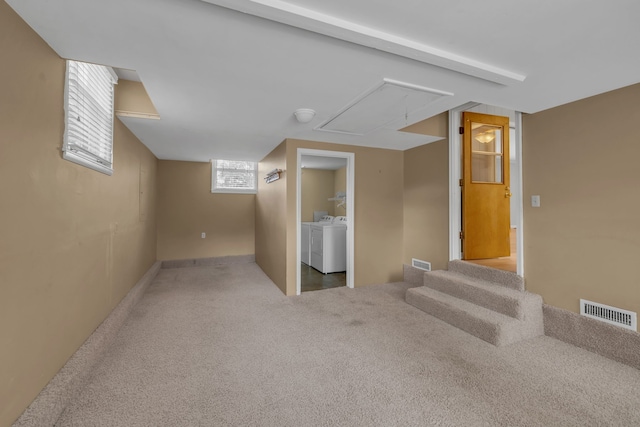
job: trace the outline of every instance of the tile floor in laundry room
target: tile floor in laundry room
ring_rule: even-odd
[[[346,286],[346,272],[341,272],[324,274],[313,268],[301,262],[301,291],[303,292],[334,288],[344,286]]]

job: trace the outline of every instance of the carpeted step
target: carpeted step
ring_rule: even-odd
[[[508,316],[521,320],[538,317],[542,308],[542,298],[538,295],[516,290],[455,272],[439,270],[425,273],[423,279],[424,286],[470,302]]]
[[[543,334],[542,311],[539,319],[530,319],[526,321],[519,320],[424,286],[408,289],[406,293],[406,302],[429,314],[496,346],[502,346],[538,336]]]
[[[449,261],[448,267],[449,271],[460,273],[465,275],[497,284],[509,288],[521,291],[524,291],[525,287],[523,278],[514,273],[500,270],[459,260],[455,260],[453,261]]]

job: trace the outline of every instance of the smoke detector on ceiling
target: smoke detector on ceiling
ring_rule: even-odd
[[[312,120],[315,115],[315,111],[312,109],[304,108],[300,108],[295,111],[294,114],[298,122],[303,123],[308,123]]]

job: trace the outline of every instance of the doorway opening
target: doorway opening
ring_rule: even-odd
[[[298,148],[297,156],[297,293],[343,286],[354,288],[354,214],[354,154],[350,153]]]
[[[465,257],[463,244],[461,239],[465,215],[463,206],[462,189],[461,185],[464,174],[463,153],[463,136],[460,132],[460,128],[464,125],[462,121],[462,112],[470,112],[505,117],[509,117],[509,146],[504,148],[509,152],[509,156],[506,167],[510,169],[510,180],[506,184],[506,194],[510,194],[509,209],[510,214],[509,229],[504,237],[510,250],[509,255],[492,258],[474,259],[466,259],[466,261],[516,273],[520,276],[524,276],[522,197],[522,164],[521,113],[501,108],[475,103],[468,103],[450,111],[449,116],[450,200],[450,259],[453,260],[477,257]]]
[[[472,263],[510,272],[517,273],[517,228],[511,228],[509,237],[510,251],[510,255],[503,257],[481,259],[465,260]]]

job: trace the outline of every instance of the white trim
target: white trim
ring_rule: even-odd
[[[134,112],[118,110],[115,113],[117,117],[133,118],[146,119],[156,120],[160,120],[160,114],[144,113]]]
[[[460,230],[462,229],[461,216],[461,191],[458,180],[462,178],[461,160],[462,154],[459,133],[459,128],[461,124],[460,116],[462,112],[472,108],[480,104],[474,102],[470,102],[462,105],[449,111],[449,214],[449,260],[457,260],[461,259],[461,246],[459,236]]]
[[[257,189],[212,189],[211,192],[213,194],[257,194]]]
[[[203,0],[205,2],[287,25],[389,53],[479,78],[485,80],[505,85],[511,85],[523,82],[527,76],[448,51],[440,49],[370,27],[319,12],[280,0]]]
[[[111,176],[113,175],[113,168],[103,165],[94,160],[89,159],[70,149],[63,150],[63,159],[64,159],[104,174]]]
[[[113,79],[114,83],[114,85],[118,84],[119,80],[119,78],[113,67],[105,66],[111,75]]]
[[[347,287],[354,288],[354,275],[355,265],[354,258],[355,236],[355,211],[354,207],[355,195],[355,154],[350,152],[344,152],[298,148],[297,152],[296,175],[296,294],[301,295],[301,185],[301,157],[304,155],[344,158],[347,160],[347,191],[346,202],[347,204],[346,215],[349,220],[347,231]]]
[[[522,148],[522,112],[515,112],[515,134],[516,138],[515,142],[516,152],[516,163],[518,166],[518,171],[519,175],[518,184],[519,187],[517,193],[516,203],[519,207],[519,215],[516,219],[516,241],[517,274],[522,277],[524,277],[524,246],[523,242],[524,238],[523,223],[524,225],[523,208],[523,187]]]

